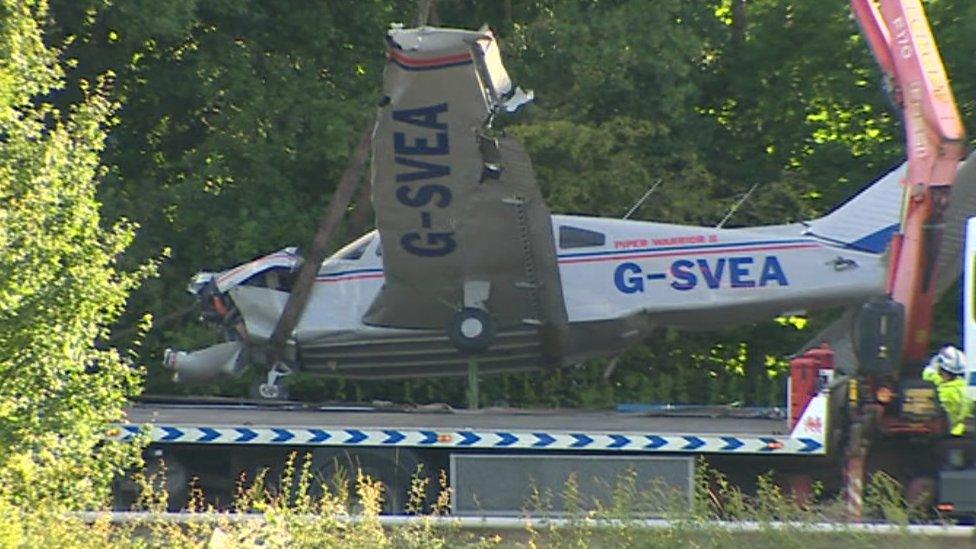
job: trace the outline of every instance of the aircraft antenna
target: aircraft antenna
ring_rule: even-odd
[[[751,195],[758,187],[760,184],[757,182],[745,193],[741,197],[729,210],[722,220],[716,225],[716,228],[722,228],[726,223],[738,209]]]
[[[630,209],[623,217],[622,219],[628,219],[649,197],[655,190],[664,180],[659,178],[644,194]]]

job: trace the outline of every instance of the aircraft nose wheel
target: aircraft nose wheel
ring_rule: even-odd
[[[494,339],[495,331],[494,323],[486,311],[477,308],[467,307],[456,313],[448,324],[448,336],[455,347],[464,352],[471,353],[476,353],[484,351]]]
[[[286,365],[282,363],[278,363],[268,371],[265,382],[258,382],[256,386],[252,386],[252,397],[269,400],[288,400],[288,388],[284,386],[280,383],[281,378],[291,374],[292,370]]]
[[[272,385],[265,383],[258,384],[258,396],[263,399],[272,400],[286,400],[288,395],[287,391],[283,386],[277,385]]]

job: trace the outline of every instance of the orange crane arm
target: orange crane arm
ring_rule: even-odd
[[[916,365],[925,358],[928,351],[935,294],[935,271],[941,238],[943,213],[948,205],[949,190],[965,148],[963,127],[949,82],[920,0],[851,0],[852,9],[873,52],[892,89],[895,101],[902,110],[905,130],[908,168],[903,184],[904,200],[900,232],[893,238],[887,290],[892,298],[905,306],[905,320],[903,365]]]

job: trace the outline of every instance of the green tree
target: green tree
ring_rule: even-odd
[[[503,129],[525,140],[547,199],[555,212],[622,215],[656,180],[663,183],[633,217],[647,220],[715,225],[750,187],[760,185],[730,220],[729,226],[777,223],[814,218],[904,158],[900,122],[881,91],[877,69],[844,1],[751,0],[655,1],[652,9],[642,0],[436,0],[431,24],[471,29],[487,22],[498,34],[510,73],[521,86],[535,90],[538,100]],[[125,103],[103,157],[114,167],[98,190],[109,213],[137,220],[143,228],[125,258],[134,265],[168,247],[174,250],[159,276],[135,293],[130,311],[152,310],[160,318],[191,304],[184,285],[196,270],[225,268],[281,247],[308,241],[360,128],[373,111],[383,60],[382,35],[389,22],[414,23],[416,0],[336,0],[324,3],[289,0],[51,0],[60,37],[75,39],[67,53],[78,61],[71,78],[95,76],[110,68],[120,75],[112,94]],[[790,354],[806,338],[802,331],[768,322],[715,333],[662,332],[625,354],[603,385],[605,360],[551,375],[500,379],[491,398],[516,403],[604,403],[632,399],[696,399],[765,401],[769,357]],[[968,71],[976,38],[976,5],[967,0],[943,0],[925,3],[969,128],[976,112],[976,71]],[[308,398],[463,400],[462,380],[367,383],[325,380],[300,381]],[[209,390],[170,386],[158,361],[163,347],[195,348],[214,340],[191,315],[155,328],[144,346],[152,391]],[[77,100],[79,92],[58,94],[58,101]],[[830,319],[817,314],[810,328]]]
[[[186,320],[155,325],[144,346],[152,388],[166,392],[186,389],[168,383],[169,374],[159,366],[163,347],[195,348],[214,339],[191,315],[172,315],[192,308],[193,300],[185,293],[186,281],[199,269],[219,270],[290,245],[309,243],[319,216],[326,207],[358,133],[371,116],[379,92],[383,59],[383,33],[391,21],[411,19],[417,3],[373,0],[310,3],[296,0],[151,0],[106,3],[99,0],[53,1],[60,36],[75,38],[67,53],[78,61],[73,77],[90,77],[108,69],[119,74],[113,96],[124,103],[103,158],[113,167],[98,192],[109,213],[134,219],[142,227],[126,258],[137,263],[170,248],[173,254],[160,268],[160,276],[134,293],[125,325],[133,324],[139,311],[151,310],[157,319]]]
[[[63,89],[63,74],[56,50],[43,45],[41,23],[47,15],[47,1],[1,0],[0,11],[0,250],[0,429],[0,494],[25,504],[45,499],[73,506],[92,505],[104,501],[111,478],[136,455],[135,445],[105,442],[109,423],[120,420],[126,397],[139,390],[139,376],[115,350],[97,345],[111,322],[122,312],[127,295],[149,271],[149,267],[128,273],[116,267],[117,260],[132,240],[134,227],[124,222],[103,226],[94,192],[106,169],[98,162],[114,107],[98,87],[82,89],[83,99],[60,111],[49,103]]]

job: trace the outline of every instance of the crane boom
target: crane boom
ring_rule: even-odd
[[[902,111],[905,131],[908,168],[903,182],[904,198],[900,232],[893,237],[887,289],[892,299],[905,307],[903,365],[918,364],[928,352],[933,306],[936,294],[934,281],[943,225],[943,215],[948,203],[950,187],[965,150],[963,126],[945,70],[920,0],[851,0],[852,9],[891,89],[896,103]]]

